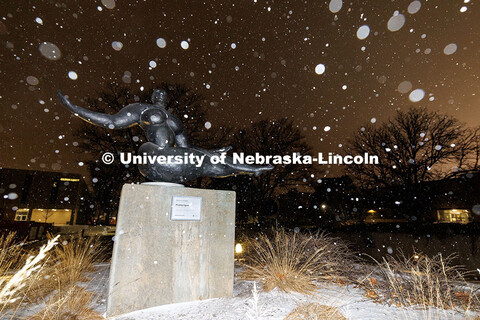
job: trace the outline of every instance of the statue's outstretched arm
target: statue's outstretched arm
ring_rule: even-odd
[[[105,114],[89,110],[78,106],[72,103],[59,91],[57,91],[58,97],[61,103],[69,110],[82,119],[90,123],[103,127],[111,129],[122,129],[127,128],[136,124],[139,122],[140,113],[144,110],[138,105],[130,105],[124,108],[114,115]]]

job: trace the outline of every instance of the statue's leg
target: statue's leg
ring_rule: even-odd
[[[139,148],[139,155],[155,156],[157,158],[160,156],[168,157],[169,156],[180,156],[183,160],[186,155],[196,157],[193,159],[203,159],[201,166],[198,162],[178,163],[159,163],[157,162],[138,165],[140,171],[148,180],[181,183],[204,176],[215,177],[220,177],[238,174],[253,174],[258,175],[273,168],[270,166],[256,166],[240,164],[234,164],[233,160],[230,156],[225,157],[225,163],[212,164],[212,156],[219,156],[219,154],[212,154],[201,149],[193,148],[176,147],[162,148],[152,142],[147,142]]]
[[[215,154],[210,151],[202,149],[196,148],[176,148],[179,149],[184,149],[184,152],[203,155],[205,155],[205,159],[202,167],[203,175],[213,177],[220,177],[238,174],[250,174],[259,175],[266,171],[272,170],[274,167],[269,165],[265,166],[251,165],[234,163],[233,158],[229,156],[225,156],[223,163],[219,163],[213,164],[211,160],[213,156],[220,156],[222,152]]]

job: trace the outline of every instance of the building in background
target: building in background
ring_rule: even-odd
[[[81,175],[77,174],[69,174],[57,172],[35,171],[1,168],[0,171],[0,217],[2,220],[19,221],[31,221],[52,224],[55,226],[60,226],[80,224],[87,224],[89,215],[93,207],[90,193]]]
[[[473,220],[472,217],[471,211],[468,209],[443,209],[441,210],[437,210],[437,222],[440,223],[458,223],[465,224],[470,222]]]

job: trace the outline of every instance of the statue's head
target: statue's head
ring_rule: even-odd
[[[151,98],[151,100],[153,104],[159,104],[165,107],[168,101],[168,99],[166,91],[162,89],[157,89],[153,91]]]

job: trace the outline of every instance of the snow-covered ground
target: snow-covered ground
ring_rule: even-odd
[[[265,319],[278,320],[283,319],[299,305],[313,302],[326,305],[337,307],[346,318],[351,320],[398,319],[465,319],[464,315],[454,313],[450,311],[428,310],[412,310],[379,304],[364,296],[363,290],[349,286],[340,286],[332,285],[320,287],[314,296],[291,293],[287,294],[277,290],[269,292],[258,292],[258,301],[253,298],[254,283],[250,281],[235,281],[233,298],[222,298],[161,306],[134,312],[113,318],[117,320],[155,320],[159,319],[172,320],[184,319],[207,320],[215,319],[228,320],[236,320]],[[105,310],[105,304],[107,293],[108,265],[100,265],[94,275],[96,280],[92,282],[90,289],[98,293],[98,299],[95,310],[103,314]],[[241,270],[237,267],[236,274]]]
[[[134,312],[113,318],[110,320],[194,320],[210,320],[214,319],[225,320],[264,320],[268,319],[275,320],[283,319],[298,306],[312,302],[336,307],[348,319],[354,320],[426,319],[449,319],[469,319],[469,317],[458,313],[434,309],[426,311],[401,308],[379,304],[364,296],[363,290],[349,286],[328,285],[319,288],[315,295],[305,295],[294,293],[285,293],[275,290],[268,292],[258,292],[258,300],[253,297],[254,283],[250,281],[235,281],[233,298],[222,298],[161,306]],[[108,292],[108,284],[109,264],[99,264],[90,276],[93,280],[87,286],[88,290],[95,292],[94,310],[103,315],[106,310],[106,300]],[[16,315],[20,318],[39,310],[38,306],[29,310],[22,310]],[[237,267],[236,274],[241,270]]]

